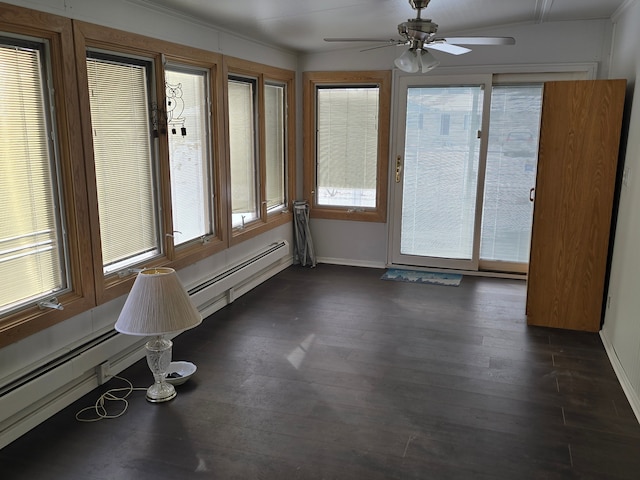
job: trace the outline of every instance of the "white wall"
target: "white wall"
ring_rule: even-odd
[[[611,42],[611,22],[603,20],[578,22],[562,22],[539,24],[526,24],[474,32],[474,35],[514,36],[517,44],[513,46],[474,46],[472,52],[459,56],[448,55],[440,52],[433,52],[442,63],[428,75],[479,73],[532,71],[537,72],[550,70],[552,65],[598,62],[598,77],[607,77]],[[316,254],[321,261],[332,263],[347,263],[383,267],[387,260],[387,224],[370,224],[363,222],[312,219],[311,228]],[[402,48],[393,46],[362,52],[362,45],[358,47],[306,55],[300,57],[300,71],[391,69],[395,58],[402,52]],[[390,159],[395,158],[397,152],[390,152]],[[393,194],[390,184],[389,199]],[[396,135],[392,126],[392,138]],[[389,161],[391,167],[395,164]]]
[[[628,3],[626,9],[615,17],[615,32],[612,50],[611,77],[628,79],[626,125],[628,132],[624,162],[624,168],[626,179],[622,184],[616,230],[609,289],[609,306],[606,311],[602,336],[620,380],[632,402],[637,416],[640,418],[640,297],[638,289],[640,282],[640,182],[640,103],[638,93],[633,90],[640,71],[640,2],[634,1]]]

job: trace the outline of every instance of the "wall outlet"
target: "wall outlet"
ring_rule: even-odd
[[[110,365],[109,361],[106,361],[96,367],[96,372],[98,384],[101,385],[107,382],[112,376],[110,372]]]

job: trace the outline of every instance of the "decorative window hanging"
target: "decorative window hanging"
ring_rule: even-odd
[[[181,83],[173,85],[166,82],[165,84],[166,92],[166,100],[167,106],[166,110],[167,120],[167,124],[171,129],[172,134],[177,134],[177,128],[180,128],[181,134],[184,137],[187,133],[185,125],[185,119],[182,115],[184,111],[184,105],[182,85]]]

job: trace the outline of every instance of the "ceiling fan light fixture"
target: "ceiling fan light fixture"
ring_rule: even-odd
[[[421,48],[411,48],[406,50],[398,57],[394,61],[395,66],[406,73],[415,73],[419,72],[426,73],[438,66],[440,62],[429,52]]]
[[[421,66],[420,61],[416,53],[415,49],[411,48],[406,50],[398,57],[394,60],[394,64],[401,70],[408,73],[415,73],[419,71]]]
[[[421,53],[418,57],[421,68],[422,73],[426,73],[438,66],[440,63],[431,53],[426,50],[421,49]]]

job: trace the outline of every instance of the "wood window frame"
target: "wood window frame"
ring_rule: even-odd
[[[68,248],[66,260],[68,266],[70,283],[68,291],[55,296],[64,310],[41,309],[35,304],[0,319],[0,348],[19,340],[92,308],[95,304],[95,295],[91,251],[85,239],[89,237],[89,222],[82,143],[77,133],[81,130],[76,75],[74,68],[72,20],[66,18],[11,5],[3,4],[0,16],[0,32],[42,38],[49,43],[51,79],[54,87],[53,98],[55,105],[54,117],[57,133],[56,142],[58,153],[61,182],[60,195],[64,204],[62,215],[64,216]]]
[[[98,304],[127,293],[131,288],[135,275],[134,268],[160,266],[183,267],[222,250],[227,246],[226,225],[219,220],[225,217],[221,200],[226,197],[223,166],[219,135],[222,116],[221,107],[221,81],[219,73],[221,66],[221,55],[206,51],[115,29],[74,20],[74,32],[77,76],[80,95],[80,108],[83,126],[82,135],[86,156],[87,184],[90,209],[91,239],[96,295]],[[138,265],[132,265],[122,274],[98,275],[102,270],[102,257],[93,143],[91,132],[91,117],[86,68],[86,54],[88,47],[128,56],[153,59],[155,95],[152,100],[159,106],[166,104],[164,66],[166,60],[187,66],[195,66],[207,69],[210,76],[211,122],[210,149],[213,159],[214,188],[217,193],[214,208],[217,223],[215,238],[183,249],[176,249],[170,234],[173,230],[168,138],[168,129],[163,123],[163,107],[158,107],[158,137],[156,157],[160,231],[162,253]]]
[[[225,160],[227,191],[226,204],[229,209],[227,213],[227,228],[230,245],[234,245],[284,224],[291,223],[293,219],[292,207],[295,196],[295,180],[296,176],[295,161],[295,92],[294,88],[295,72],[232,57],[223,57],[223,77],[226,86],[230,75],[255,79],[257,84],[257,138],[256,153],[258,157],[258,174],[259,218],[240,229],[233,229],[231,217],[231,190],[229,132],[228,121],[225,121]],[[285,160],[286,204],[284,209],[268,214],[266,203],[265,132],[265,115],[264,92],[265,84],[270,82],[278,83],[285,86],[286,92],[285,99],[286,103],[285,110]],[[224,92],[224,111],[229,112],[229,102],[227,89],[225,85]]]
[[[391,71],[362,71],[346,72],[318,71],[318,72],[303,72],[303,113],[304,175],[304,197],[310,207],[310,217],[317,218],[358,221],[379,222],[383,223],[387,221],[388,174],[390,145]],[[378,148],[376,188],[376,204],[375,208],[355,209],[351,207],[318,205],[316,201],[316,121],[317,117],[316,98],[317,86],[347,86],[377,85],[379,89]]]
[[[223,93],[222,56],[215,53],[188,47],[171,44],[164,45],[164,58],[167,63],[189,67],[196,67],[207,71],[209,79],[209,122],[210,128],[209,137],[210,165],[214,198],[213,207],[215,234],[200,243],[192,243],[176,248],[173,241],[168,241],[167,249],[168,255],[171,260],[171,267],[178,269],[212,255],[225,249],[228,244],[228,233],[226,220],[227,214],[227,207],[225,202],[227,189],[224,156],[223,129],[224,122]],[[161,137],[164,141],[167,157],[167,168],[169,168],[168,139],[168,134]],[[172,215],[166,219],[168,231],[173,231]],[[166,104],[165,89],[162,89],[163,104]],[[172,194],[170,182],[166,186],[168,194]],[[162,72],[162,82],[165,83],[163,67]],[[166,178],[170,179],[170,171]]]

